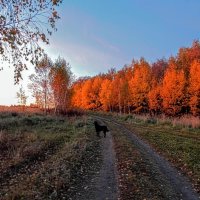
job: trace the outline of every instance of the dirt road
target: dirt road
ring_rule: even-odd
[[[138,177],[132,185],[139,185],[144,186],[140,190],[135,190],[135,194],[133,193],[128,199],[170,199],[196,200],[200,199],[198,194],[194,190],[189,180],[185,177],[166,160],[161,156],[156,153],[149,145],[144,142],[139,138],[132,132],[122,125],[110,119],[106,118],[98,117],[94,117],[94,119],[99,119],[102,123],[106,123],[111,130],[108,134],[106,138],[101,138],[102,146],[102,157],[103,161],[99,171],[98,171],[96,175],[89,180],[87,184],[77,197],[77,199],[82,199],[93,200],[97,199],[102,200],[107,199],[111,200],[118,199],[124,199],[122,194],[120,190],[118,178],[123,177],[119,170],[117,173],[117,167],[120,167],[116,161],[118,161],[118,154],[117,156],[113,147],[113,141],[112,136],[115,132],[115,136],[120,134],[124,137],[134,146],[135,150],[140,154],[143,165],[145,169],[145,174],[137,174],[137,178]],[[149,187],[152,187],[151,190],[142,183],[141,184],[141,180],[148,180]],[[140,192],[140,196],[135,195],[138,191]],[[135,170],[132,170],[133,175]],[[130,158],[134,160],[134,157]],[[157,194],[151,194],[155,192]],[[128,184],[126,187],[129,188]],[[142,167],[138,165],[139,168]]]
[[[111,134],[108,133],[106,138],[102,138],[104,137],[102,135],[100,139],[101,149],[101,154],[102,158],[101,159],[102,161],[98,171],[97,169],[95,173],[96,174],[91,177],[81,186],[80,190],[77,194],[73,199],[80,200],[116,200],[118,197],[118,186],[117,175],[116,162],[116,158],[115,153],[113,147],[113,142]]]

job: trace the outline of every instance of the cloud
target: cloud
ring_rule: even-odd
[[[108,70],[108,68],[113,67],[117,64],[120,59],[119,60],[119,55],[116,55],[116,53],[112,53],[107,51],[103,51],[103,50],[99,48],[95,48],[94,46],[88,46],[81,44],[77,44],[73,43],[73,44],[66,43],[66,44],[62,43],[54,42],[56,43],[52,43],[52,45],[48,47],[47,51],[50,56],[55,58],[59,56],[59,55],[63,57],[68,61],[69,61],[71,65],[74,72],[77,72],[76,75],[81,76],[83,72],[85,76],[86,75],[93,75],[97,73],[104,72]]]
[[[91,34],[91,39],[95,40],[93,41],[95,42],[99,45],[105,49],[116,52],[116,53],[120,53],[120,49],[119,47],[108,42],[104,39],[98,36],[93,34],[92,36]]]

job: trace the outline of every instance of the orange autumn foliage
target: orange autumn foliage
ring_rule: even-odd
[[[70,68],[69,63],[66,63],[65,59],[59,57],[56,61],[54,65],[51,69],[50,76],[51,87],[53,91],[53,93],[55,104],[55,112],[66,111],[67,107],[68,109],[70,105],[71,95],[70,85],[72,80],[72,74]]]
[[[101,85],[101,89],[99,95],[100,101],[102,104],[102,109],[105,111],[111,111],[112,94],[112,84],[110,80],[109,79],[105,79],[102,83]]]
[[[118,71],[114,69],[109,70],[107,74],[100,74],[94,77],[79,80],[74,83],[72,87],[73,91],[72,102],[72,106],[84,109],[96,110],[113,111],[121,113],[134,113],[149,112],[152,114],[157,114],[178,115],[190,113],[194,115],[200,115],[200,43],[196,40],[190,48],[181,48],[177,56],[173,57],[168,60],[164,59],[157,60],[155,63],[151,64],[144,60],[143,58],[138,61],[134,61],[128,66],[127,64],[125,67]]]
[[[162,100],[160,92],[161,92],[161,86],[157,85],[159,86],[156,86],[150,90],[149,95],[148,93],[149,107],[150,111],[152,111],[154,113],[160,113],[162,109]]]
[[[190,86],[189,85],[190,100],[189,105],[190,103],[191,110],[194,115],[199,115],[200,113],[200,61],[194,61],[191,66],[190,71],[190,78],[189,82]]]
[[[81,102],[82,96],[82,88],[83,82],[80,81],[78,82],[77,83],[73,85],[73,90],[71,102],[73,106],[73,107],[78,108],[80,108],[82,105],[82,100]]]
[[[92,96],[91,91],[92,85],[92,81],[93,80],[89,79],[85,81],[85,84],[84,82],[82,87],[81,94],[81,99],[80,97],[81,103],[81,107],[85,109],[92,109],[93,107]]]
[[[176,69],[176,65],[173,60],[165,74],[163,81],[163,84],[161,90],[161,96],[163,100],[163,108],[165,112],[165,113],[174,115],[180,113],[184,104],[185,91],[186,81],[185,77],[184,72],[183,70],[178,70]]]
[[[129,81],[129,85],[131,94],[131,103],[135,112],[146,111],[148,110],[148,94],[150,90],[151,84],[151,70],[149,64],[143,59],[141,59],[140,62],[134,64],[134,71],[132,79]]]

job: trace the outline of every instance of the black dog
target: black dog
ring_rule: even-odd
[[[106,132],[108,132],[109,131],[107,127],[108,126],[103,125],[99,125],[97,121],[94,121],[94,123],[97,135],[99,138],[99,134],[102,130],[104,134],[104,137],[106,137]]]

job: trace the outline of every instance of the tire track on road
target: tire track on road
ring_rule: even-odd
[[[170,199],[195,200],[196,200],[200,199],[200,197],[196,191],[194,190],[192,185],[189,181],[187,177],[184,176],[174,167],[166,160],[161,156],[147,144],[144,142],[139,138],[131,131],[121,124],[111,119],[95,116],[96,119],[102,120],[108,123],[111,123],[115,125],[118,130],[119,131],[126,135],[129,140],[131,141],[143,156],[145,160],[149,163],[149,165],[151,168],[152,174],[156,177],[158,184],[162,185],[163,190],[162,188],[163,193],[168,193],[164,195],[166,196],[167,195],[169,200]]]
[[[101,158],[102,160],[100,168],[93,177],[90,178],[82,187],[74,199],[79,200],[117,200],[118,198],[118,186],[117,175],[116,158],[113,146],[113,142],[112,135],[108,132],[106,138],[100,138],[101,152]]]

